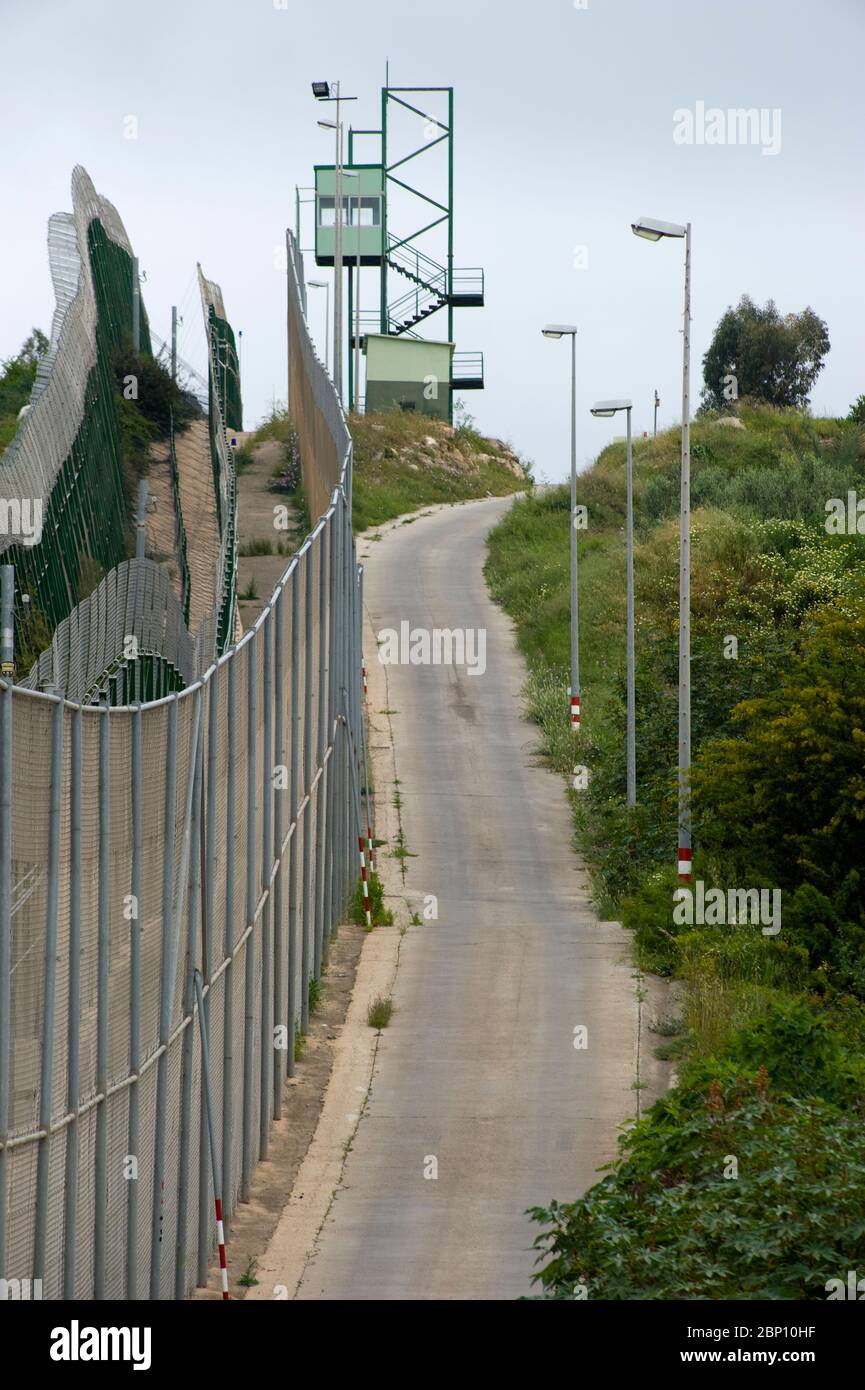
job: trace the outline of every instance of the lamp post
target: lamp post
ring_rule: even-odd
[[[635,666],[634,647],[634,549],[633,526],[633,473],[631,417],[632,401],[624,399],[597,402],[591,409],[591,414],[598,418],[610,418],[620,411],[626,412],[627,426],[627,503],[626,522],[627,574],[627,801],[630,806],[636,806]]]
[[[544,336],[551,339],[571,338],[571,489],[570,524],[570,688],[569,692],[571,729],[574,734],[580,732],[581,722],[578,621],[578,562],[576,526],[576,325],[552,324],[542,330]]]
[[[654,426],[653,437],[657,436],[657,430],[658,408],[660,403],[660,398],[657,389],[655,389],[654,396]]]
[[[335,130],[334,263],[334,366],[333,379],[338,396],[342,402],[342,272],[343,268],[342,241],[343,212],[342,203],[342,124],[340,112],[341,102],[358,98],[341,96],[339,82],[333,83],[333,94],[329,82],[312,82],[312,88],[315,99],[324,102],[336,102],[336,122],[318,122],[324,128],[331,128]]]
[[[681,454],[680,534],[679,687],[679,706],[678,737],[679,741],[678,872],[679,880],[687,885],[691,881],[692,846],[689,786],[691,754],[690,594],[690,455],[689,442],[691,234],[691,223],[684,225],[664,222],[650,218],[642,218],[632,225],[632,232],[645,239],[655,241],[665,238],[685,239],[685,276],[683,330],[683,376]]]
[[[307,280],[307,288],[324,288],[326,292],[325,333],[325,365],[327,370],[329,370],[329,341],[330,335],[329,331],[330,323],[330,286],[328,281],[321,281]]]

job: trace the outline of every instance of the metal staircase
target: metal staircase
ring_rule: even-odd
[[[414,246],[410,247],[395,237],[388,236],[387,265],[412,282],[415,288],[406,292],[388,306],[388,332],[397,335],[403,334],[443,307],[481,307],[484,303],[484,271],[479,268],[466,268],[453,271],[449,290],[447,269]]]

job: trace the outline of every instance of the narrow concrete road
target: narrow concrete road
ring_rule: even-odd
[[[382,1037],[370,1098],[333,1204],[297,1295],[307,1299],[509,1299],[531,1292],[533,1226],[523,1212],[552,1198],[571,1200],[596,1180],[596,1168],[615,1154],[617,1125],[633,1111],[638,1004],[624,931],[598,921],[588,899],[585,873],[573,851],[570,817],[561,781],[534,763],[535,730],[521,718],[520,693],[525,674],[508,621],[488,597],[482,573],[486,534],[510,503],[495,499],[440,512],[392,530],[378,543],[360,542],[366,565],[366,601],[376,632],[408,620],[413,627],[486,630],[486,672],[469,676],[465,667],[397,665],[387,670],[407,850],[406,894],[414,907],[429,893],[438,899],[438,919],[410,929],[403,943],[391,1025]],[[574,1029],[588,1028],[588,1048],[574,1048]]]

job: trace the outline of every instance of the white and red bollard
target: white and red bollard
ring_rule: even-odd
[[[218,1243],[219,1260],[221,1276],[222,1294],[223,1301],[230,1301],[227,1261],[221,1198],[215,1197],[215,1206]]]
[[[372,929],[372,922],[369,891],[369,884],[367,874],[366,860],[364,850],[363,836],[359,834],[358,839],[361,873],[361,877],[363,888],[364,905],[367,929]]]
[[[680,882],[689,884],[691,880],[692,864],[692,851],[690,847],[684,847],[680,845],[678,851],[678,877]]]
[[[572,693],[570,697],[571,725],[572,730],[575,734],[580,731],[581,723],[580,695]]]

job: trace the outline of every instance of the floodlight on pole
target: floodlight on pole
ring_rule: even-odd
[[[334,206],[335,222],[334,245],[334,359],[333,382],[342,403],[342,271],[343,267],[342,250],[342,134],[341,101],[357,100],[357,97],[341,97],[340,83],[314,82],[312,86],[314,98],[319,101],[336,103],[336,122],[318,122],[322,127],[335,130],[335,187]]]
[[[636,763],[634,613],[634,540],[633,517],[633,464],[631,419],[632,415],[632,401],[621,398],[597,402],[591,409],[591,414],[597,418],[611,418],[621,411],[626,412],[627,424],[627,496],[626,519],[627,587],[626,647],[627,651],[627,711],[626,758],[627,772],[626,781],[628,806],[636,806]]]
[[[581,725],[581,699],[579,667],[578,562],[577,539],[576,468],[576,344],[577,326],[568,324],[550,324],[541,329],[543,336],[549,339],[571,338],[571,485],[570,512],[570,686],[569,690],[570,710],[570,726],[573,733],[579,733]]]
[[[679,659],[678,776],[678,874],[680,882],[687,884],[691,881],[692,849],[690,797],[691,733],[690,608],[690,376],[691,223],[683,225],[648,218],[641,218],[631,225],[635,235],[655,241],[665,238],[685,238],[685,274],[683,332],[683,371],[681,445]]]

